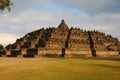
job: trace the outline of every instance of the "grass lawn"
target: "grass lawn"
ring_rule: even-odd
[[[51,58],[0,58],[0,80],[120,80],[120,58],[115,59],[113,58],[109,59],[105,59],[91,58],[90,59],[86,58]]]

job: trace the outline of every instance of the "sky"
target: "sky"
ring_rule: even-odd
[[[6,10],[1,13],[0,14],[0,44],[3,44],[4,46],[14,43],[18,38],[22,37],[29,32],[42,28],[54,27],[58,27],[58,26],[63,18],[69,27],[77,27],[81,29],[88,30],[97,30],[113,36],[114,37],[119,39],[120,42],[120,1],[120,0],[10,0],[12,1],[14,5],[11,9],[11,13]]]

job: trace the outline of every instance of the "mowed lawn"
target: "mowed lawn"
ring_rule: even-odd
[[[52,58],[0,58],[0,80],[120,80],[120,60],[119,58],[115,59],[107,59],[87,58]]]

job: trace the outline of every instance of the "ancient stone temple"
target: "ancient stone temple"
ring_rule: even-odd
[[[15,43],[11,44],[10,44],[7,46],[5,51],[0,51],[0,56],[17,57],[44,57],[44,56],[48,57],[53,56],[70,57],[89,56],[87,57],[94,56],[92,57],[103,56],[119,56],[120,50],[120,43],[117,38],[114,38],[110,35],[106,35],[105,33],[96,31],[89,31],[83,30],[79,28],[75,28],[71,27],[69,30],[69,28],[63,19],[61,23],[58,27],[59,28],[50,28],[44,29],[44,28],[31,32],[27,34],[23,37],[19,39],[17,39]]]

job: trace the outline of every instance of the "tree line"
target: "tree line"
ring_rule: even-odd
[[[12,4],[11,0],[0,0],[0,11],[4,11],[6,8],[10,13],[11,9],[11,6],[13,6],[13,2]]]
[[[0,12],[4,11],[6,8],[10,13],[11,9],[11,6],[13,6],[13,2],[12,4],[11,0],[0,0]],[[1,43],[0,45],[0,51],[5,49],[4,48],[4,47]]]
[[[4,48],[4,47],[1,43],[0,45],[0,51],[5,49]]]

